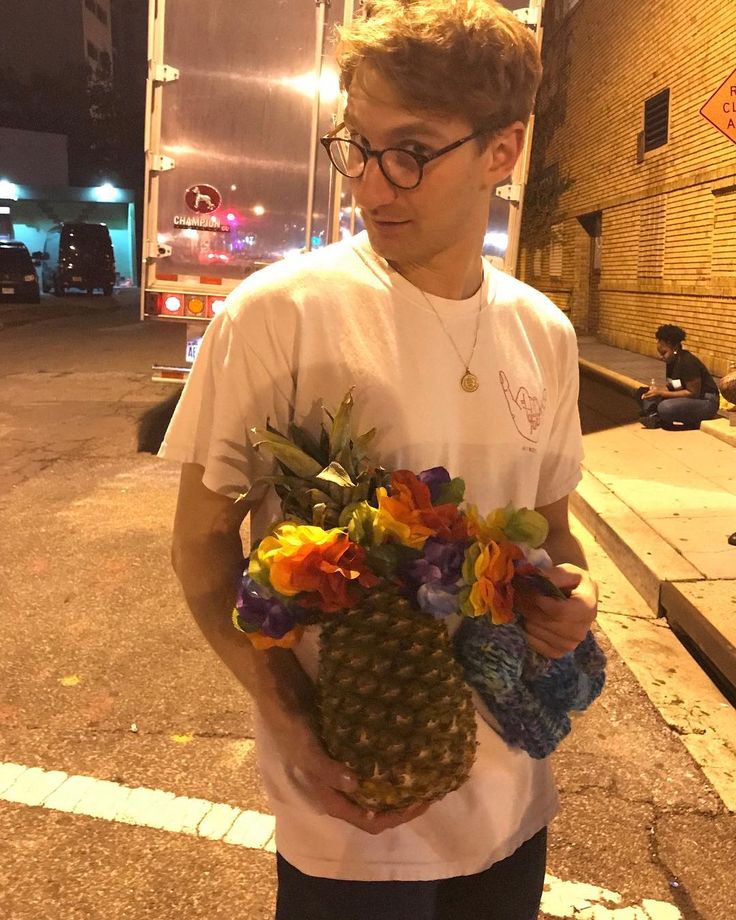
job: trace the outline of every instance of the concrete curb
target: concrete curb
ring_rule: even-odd
[[[588,470],[584,468],[582,481],[571,495],[570,506],[573,513],[597,540],[628,580],[644,599],[655,617],[660,615],[661,586],[665,582],[704,580],[703,574],[684,558],[662,537]]]
[[[628,395],[634,396],[639,388],[644,385],[642,382],[628,376],[589,361],[585,358],[579,357],[579,367],[581,373],[614,387]]]

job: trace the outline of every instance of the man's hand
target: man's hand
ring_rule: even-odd
[[[518,432],[526,439],[535,442],[540,438],[538,430],[541,424],[542,416],[546,406],[547,395],[546,390],[543,392],[541,402],[536,396],[532,396],[524,386],[519,387],[515,395],[512,392],[510,384],[504,371],[499,371],[499,378],[506,400],[509,409]]]
[[[667,388],[663,387],[658,387],[650,387],[646,392],[642,394],[642,399],[649,399],[658,397],[665,398],[669,396],[670,392]]]
[[[306,720],[300,718],[292,723],[291,729],[276,741],[280,748],[285,767],[293,780],[312,801],[319,812],[347,822],[370,834],[374,835],[412,820],[425,812],[429,808],[429,803],[421,803],[405,809],[376,813],[368,812],[347,797],[357,788],[357,778],[352,771],[328,755]]]
[[[558,599],[535,595],[520,599],[523,627],[530,647],[545,657],[553,659],[559,658],[575,649],[585,637],[595,619],[597,608],[597,587],[587,571],[572,564],[563,564],[544,571],[544,575],[567,595],[567,599]]]

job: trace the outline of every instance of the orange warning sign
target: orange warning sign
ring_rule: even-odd
[[[736,143],[736,70],[724,81],[724,82],[700,110],[701,114],[734,143]]]

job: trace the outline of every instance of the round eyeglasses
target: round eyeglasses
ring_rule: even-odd
[[[458,148],[471,140],[488,133],[488,129],[479,130],[448,145],[429,155],[420,154],[400,147],[391,147],[380,150],[370,149],[351,139],[337,136],[346,127],[342,124],[320,140],[335,168],[344,176],[353,179],[363,177],[369,158],[375,157],[382,173],[389,183],[402,190],[410,190],[416,188],[422,180],[426,164]]]

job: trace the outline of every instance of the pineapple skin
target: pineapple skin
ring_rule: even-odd
[[[455,659],[445,625],[412,606],[408,600],[380,587],[359,606],[338,615],[322,627],[318,684],[322,738],[329,755],[345,764],[357,774],[359,785],[350,798],[364,808],[375,812],[406,808],[416,803],[436,801],[465,783],[475,758],[476,742],[475,708],[460,667]]]

